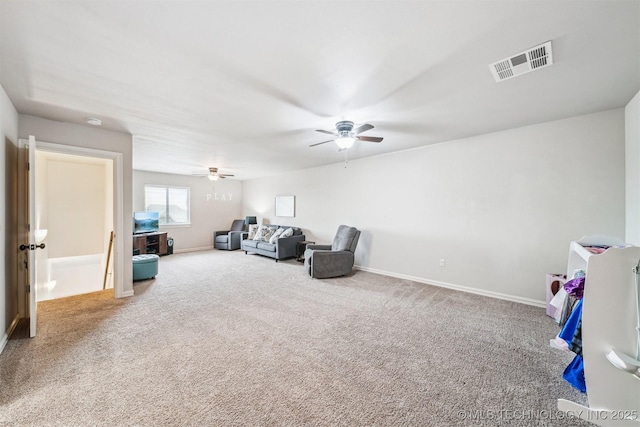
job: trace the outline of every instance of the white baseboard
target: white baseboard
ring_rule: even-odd
[[[1,354],[5,347],[8,341],[9,337],[13,332],[17,326],[20,318],[18,314],[15,317],[6,332],[2,337],[0,340],[0,354]]]
[[[183,249],[177,250],[179,249],[174,249],[174,253],[182,253],[199,251],[210,250],[214,248],[211,246],[207,246],[205,247],[200,247]]]
[[[391,272],[356,265],[354,268],[359,270],[396,278],[408,280],[416,282],[450,289],[505,300],[537,307],[544,308],[546,307],[546,302],[512,295],[469,287],[443,282]]]

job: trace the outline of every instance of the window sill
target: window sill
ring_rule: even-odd
[[[187,228],[191,226],[190,222],[186,224],[174,224],[160,225],[160,229],[170,229],[183,228]]]

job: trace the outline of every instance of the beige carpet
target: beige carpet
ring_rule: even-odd
[[[560,397],[585,403],[585,397],[563,381],[560,374],[572,356],[550,348],[549,341],[559,330],[542,309],[362,272],[340,279],[314,280],[305,275],[302,265],[294,261],[281,262],[245,253],[214,250],[161,257],[158,278],[134,284],[135,297],[115,301],[110,291],[40,303],[37,338],[12,337],[0,358],[0,425],[23,426],[166,426],[316,425],[369,426],[537,425],[576,426],[588,424],[574,419],[556,419],[556,399]],[[478,419],[469,419],[474,410]]]

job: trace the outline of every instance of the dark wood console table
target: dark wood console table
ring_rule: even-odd
[[[154,233],[135,234],[133,237],[133,250],[139,254],[148,254],[167,255],[167,232],[152,232]]]

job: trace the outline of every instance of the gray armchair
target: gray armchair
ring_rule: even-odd
[[[230,230],[218,231],[214,231],[214,248],[226,250],[233,250],[240,249],[240,246],[244,229],[245,221],[241,219],[235,219],[233,222]]]
[[[312,278],[327,278],[341,276],[345,275],[351,272],[354,264],[354,254],[360,235],[360,231],[354,227],[350,227],[345,225],[340,225],[334,238],[332,245],[306,245],[304,266]]]

